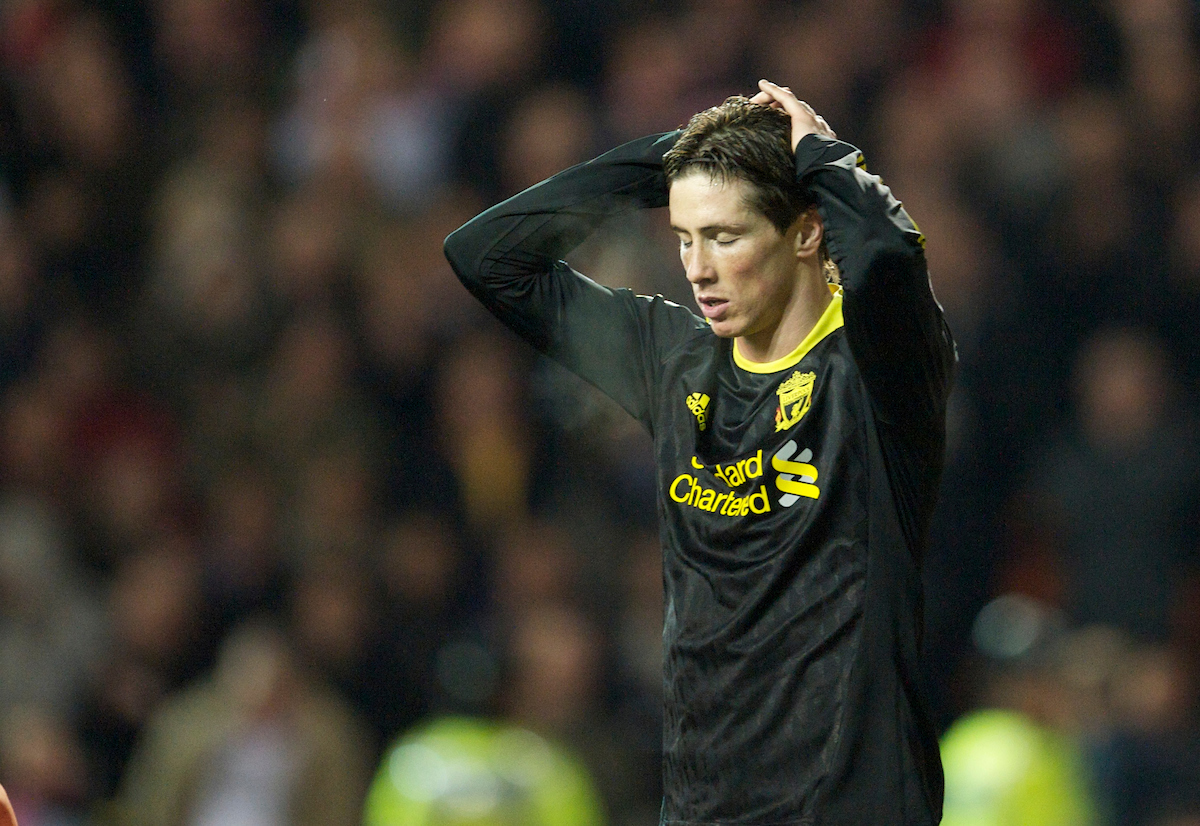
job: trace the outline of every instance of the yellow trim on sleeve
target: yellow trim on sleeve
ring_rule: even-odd
[[[733,356],[736,365],[746,371],[761,374],[777,372],[793,367],[822,340],[830,334],[844,325],[842,306],[842,289],[831,284],[832,300],[814,327],[796,348],[791,353],[777,360],[763,363],[750,361],[741,354],[738,339],[733,340]]]

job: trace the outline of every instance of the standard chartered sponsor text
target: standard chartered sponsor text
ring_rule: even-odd
[[[740,496],[736,490],[720,491],[713,488],[705,487],[701,478],[690,473],[682,473],[673,480],[668,491],[672,500],[681,504],[721,515],[733,517],[769,513],[771,507],[765,484]],[[725,465],[715,465],[712,474],[731,488],[738,487],[753,479],[760,478],[763,474],[762,449],[753,457]],[[696,457],[692,457],[691,463],[694,468],[701,469],[705,467]]]

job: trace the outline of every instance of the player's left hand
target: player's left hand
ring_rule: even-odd
[[[749,99],[753,102],[784,110],[791,117],[792,125],[791,143],[794,150],[802,138],[809,134],[816,134],[836,139],[836,134],[824,119],[807,103],[798,99],[789,87],[785,87],[766,80],[759,80],[760,91]]]

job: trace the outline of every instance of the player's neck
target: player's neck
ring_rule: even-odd
[[[806,270],[798,279],[796,289],[778,324],[772,328],[738,337],[736,343],[740,355],[746,360],[757,363],[767,363],[782,359],[794,351],[815,327],[832,300],[832,294],[822,272],[813,273]]]

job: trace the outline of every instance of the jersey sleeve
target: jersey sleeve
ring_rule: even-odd
[[[868,394],[900,524],[909,548],[918,555],[924,546],[940,481],[945,443],[945,414],[956,357],[953,340],[932,290],[925,261],[924,239],[911,218],[878,177],[866,173],[859,150],[835,140],[809,135],[797,145],[797,170],[816,196],[830,254],[842,273],[844,332]]]
[[[849,144],[815,135],[804,136],[796,150],[798,175],[806,180],[817,199],[829,252],[841,272],[846,335],[879,419],[885,424],[941,427],[956,358],[953,340],[931,286],[924,254],[924,239],[912,219],[879,178],[866,172],[861,153]]]
[[[627,211],[666,206],[668,193],[661,157],[675,142],[677,132],[637,139],[558,174],[489,209],[449,235],[445,243],[445,255],[464,286],[503,323],[539,350],[599,388],[652,430],[650,401],[657,385],[661,356],[703,324],[689,311],[660,297],[637,296],[627,289],[609,289],[580,274],[560,260],[606,220]]]

